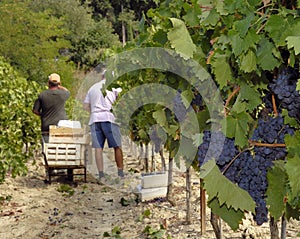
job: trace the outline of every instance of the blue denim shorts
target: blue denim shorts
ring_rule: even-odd
[[[105,141],[107,140],[108,146],[109,148],[116,147],[121,147],[121,138],[120,129],[118,125],[110,122],[95,122],[89,127],[91,128],[92,146],[94,148],[104,148]]]

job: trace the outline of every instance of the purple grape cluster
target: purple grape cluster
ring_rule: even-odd
[[[298,119],[296,120],[300,120],[300,97],[299,93],[296,89],[297,83],[299,76],[299,75],[296,69],[288,68],[282,70],[274,80],[269,84],[269,87],[271,91],[276,97],[278,101],[279,107],[284,108],[282,109],[287,109],[288,113],[289,116]]]
[[[253,156],[250,151],[245,151],[239,155],[239,156],[234,162],[227,170],[224,175],[241,188],[247,191],[254,200],[256,204],[254,219],[258,225],[260,225],[268,221],[268,210],[266,206],[265,197],[266,190],[268,185],[267,180],[267,171],[273,164],[271,158],[265,159],[258,155]]]
[[[218,165],[221,170],[225,167],[238,152],[238,150],[235,146],[234,141],[233,139],[226,138],[223,133],[218,131],[214,132],[211,132],[207,130],[204,133],[203,140],[202,144],[198,147],[198,160],[200,167],[205,163],[205,158],[208,159],[214,158],[216,155],[220,155],[219,156],[216,160],[217,165]],[[210,151],[208,151],[210,144],[214,146]]]
[[[204,162],[205,157],[209,159],[211,157],[207,154],[210,143],[218,139],[225,144],[223,145],[218,145],[217,141],[213,142],[217,149],[213,149],[212,152],[221,152],[220,156],[216,161],[217,165],[227,178],[249,193],[255,202],[256,204],[254,219],[258,225],[260,225],[268,221],[268,211],[265,200],[266,192],[268,184],[267,179],[267,172],[270,167],[272,167],[274,160],[284,160],[286,155],[286,147],[267,147],[255,146],[252,152],[248,150],[241,152],[238,150],[234,144],[234,140],[226,138],[224,142],[224,134],[218,132],[212,133],[208,131],[204,131],[203,143],[198,148],[198,159],[200,167]],[[292,135],[295,131],[287,125],[285,125],[282,117],[279,116],[275,118],[269,117],[264,120],[260,119],[251,139],[258,142],[270,144],[276,143],[280,144],[284,144],[284,136],[288,134]],[[217,137],[213,137],[212,134],[217,134]],[[227,164],[231,162],[231,166]]]
[[[198,110],[202,110],[203,108],[203,99],[200,93],[196,92],[194,92],[194,96],[191,102],[191,106],[195,109],[196,108]]]

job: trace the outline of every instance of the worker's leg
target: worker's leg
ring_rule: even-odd
[[[99,174],[99,178],[104,177],[104,171],[103,156],[103,148],[95,148],[95,156],[96,164]]]
[[[124,177],[123,168],[123,155],[122,148],[120,147],[115,147],[114,150],[115,156],[115,160],[117,165],[118,171],[118,176],[123,177]]]
[[[123,169],[123,154],[121,146],[121,135],[120,130],[118,125],[108,122],[105,127],[107,130],[106,129],[105,134],[108,144],[108,145],[111,149],[112,146],[114,149],[114,154],[116,163],[118,170],[118,176],[122,177],[124,176]]]
[[[92,145],[92,146],[95,150],[95,156],[96,164],[99,174],[99,178],[105,177],[104,176],[104,171],[103,154],[103,150],[105,139],[105,137],[102,131],[101,127],[101,123],[95,122],[97,123],[92,124],[91,127]]]

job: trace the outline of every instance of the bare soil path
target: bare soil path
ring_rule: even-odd
[[[63,178],[58,178],[51,184],[44,184],[45,172],[41,156],[37,157],[35,166],[28,162],[29,171],[27,177],[7,178],[6,182],[0,185],[0,239],[15,239],[19,238],[26,239],[90,239],[111,238],[138,239],[149,238],[165,238],[182,239],[186,238],[201,239],[211,239],[215,238],[212,228],[209,221],[210,215],[209,208],[207,208],[206,227],[206,233],[201,235],[200,221],[199,184],[195,171],[192,177],[192,216],[190,225],[185,224],[185,202],[185,174],[180,170],[174,170],[174,195],[177,206],[172,206],[162,198],[146,202],[139,202],[133,190],[140,180],[140,173],[132,173],[122,182],[112,181],[106,185],[99,184],[95,177],[95,165],[90,161],[87,183],[83,182],[82,178],[75,178],[75,183],[68,182]],[[248,218],[236,233],[231,230],[223,222],[223,238],[245,238],[270,239],[268,223],[258,227]],[[288,233],[287,238],[294,239],[300,230],[300,223],[292,220],[288,225]],[[111,169],[113,173],[115,169],[112,152],[106,151],[106,169]],[[125,160],[127,169],[137,162],[136,158],[125,152]]]

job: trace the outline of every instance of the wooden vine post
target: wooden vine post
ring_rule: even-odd
[[[190,167],[191,166],[187,167],[186,172],[186,205],[187,209],[186,214],[186,222],[187,224],[191,224],[191,212],[190,208],[191,202],[190,203],[191,195],[191,172]]]
[[[205,191],[203,187],[203,179],[200,179],[200,212],[201,228],[201,235],[204,235],[206,232],[206,196]]]
[[[167,193],[166,197],[168,202],[173,206],[175,206],[176,205],[172,197],[173,185],[173,174],[172,176],[173,171],[173,167],[174,159],[171,157],[169,157],[169,161],[168,174],[168,182]]]
[[[275,217],[271,217],[270,220],[269,224],[270,228],[271,236],[272,239],[279,239],[279,233],[277,223],[274,218]]]

